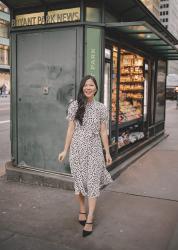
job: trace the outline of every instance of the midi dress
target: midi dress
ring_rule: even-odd
[[[76,100],[69,104],[66,120],[73,120],[75,123],[75,127],[70,146],[69,155],[69,160],[71,172],[74,180],[74,186],[75,194],[82,193],[83,196],[94,198],[100,196],[100,190],[103,186],[107,185],[113,181],[109,172],[107,171],[105,161],[100,134],[100,127],[102,122],[107,122],[108,118],[108,114],[106,106],[104,104],[94,100],[86,104],[85,112],[83,119],[83,125],[80,125],[79,121],[75,119],[75,115],[78,108],[78,104],[77,100]]]

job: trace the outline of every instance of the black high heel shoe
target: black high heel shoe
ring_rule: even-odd
[[[85,237],[91,234],[92,234],[93,230],[91,231],[83,230],[83,237]],[[84,224],[93,224],[93,222],[87,222]]]
[[[85,225],[86,221],[87,220],[79,220],[79,222],[83,227]],[[81,212],[78,213],[81,214],[85,214],[87,213]]]

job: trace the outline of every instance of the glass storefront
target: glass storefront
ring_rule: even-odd
[[[144,58],[138,55],[123,49],[121,49],[120,58],[120,76],[119,99],[119,114],[118,119],[119,127],[118,148],[121,148],[131,143],[133,143],[143,138],[144,137],[143,128],[144,99]]]
[[[112,46],[112,64],[112,76],[110,82],[111,88],[108,92],[108,96],[111,92],[111,103],[110,107],[111,113],[111,129],[110,133],[111,143],[118,142],[118,147],[119,149],[129,144],[131,144],[143,138],[144,138],[144,122],[147,118],[147,109],[148,79],[148,64],[145,63],[145,59],[141,56],[137,54],[128,51],[124,49],[119,50],[117,46]],[[105,81],[110,81],[106,79],[107,74],[106,69],[107,63],[109,50],[105,50]],[[106,90],[103,92],[106,93]]]
[[[165,100],[166,82],[166,62],[164,61],[159,60],[158,62],[157,71],[157,80],[156,97],[156,107],[155,118],[155,122],[157,122],[164,121],[165,117]]]

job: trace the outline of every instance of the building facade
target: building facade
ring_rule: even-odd
[[[178,40],[178,27],[177,23],[178,17],[178,1],[176,0],[161,0],[160,3],[160,22],[175,36]],[[176,76],[172,77],[176,79],[178,78],[178,61],[169,61],[168,64],[168,75],[177,75],[177,78]],[[171,84],[168,77],[168,85]]]
[[[167,29],[168,27],[168,23],[170,9],[169,11],[169,2],[171,1],[167,0],[161,0],[160,3],[160,21]]]
[[[159,10],[160,0],[141,0],[145,5],[157,18],[158,20],[159,18]]]
[[[10,91],[10,70],[9,51],[9,29],[10,17],[9,10],[5,4],[3,4],[0,0],[0,87],[1,89],[4,85],[7,93]]]

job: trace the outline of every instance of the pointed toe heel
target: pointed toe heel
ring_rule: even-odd
[[[83,237],[84,237],[88,236],[92,234],[93,230],[91,231],[83,230]],[[87,222],[84,224],[93,224],[93,222],[89,223]]]
[[[79,223],[83,226],[85,226],[86,220],[79,220]],[[85,214],[87,213],[79,212],[79,214]]]

